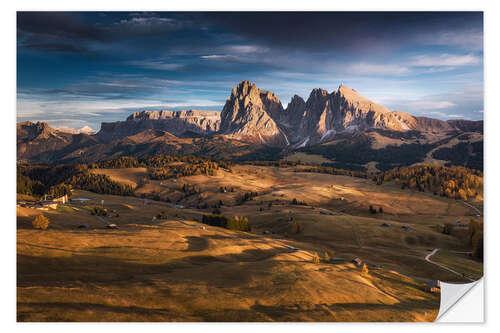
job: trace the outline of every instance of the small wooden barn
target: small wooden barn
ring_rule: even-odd
[[[363,263],[361,259],[359,258],[354,258],[351,262],[357,266],[357,267],[361,267]]]
[[[427,291],[431,293],[440,293],[440,281],[438,280],[433,280],[429,282],[428,283]]]

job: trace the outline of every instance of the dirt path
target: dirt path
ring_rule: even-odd
[[[472,282],[474,282],[474,280],[467,277],[461,273],[455,271],[445,266],[435,262],[430,259],[433,255],[439,251],[439,250],[440,249],[436,248],[425,257],[425,260],[430,263],[438,266],[439,267],[452,273],[468,280]]]
[[[475,210],[477,213],[478,214],[481,216],[482,216],[482,212],[479,209],[472,205],[464,201],[460,200],[462,203]]]
[[[282,241],[276,239],[270,238],[271,241],[276,245],[287,248],[289,251],[289,253],[298,252],[304,252],[312,256],[313,256],[315,252],[295,247],[287,244]],[[392,268],[388,268],[381,265],[368,262],[364,262],[369,265],[387,270],[391,270],[403,276],[420,281],[425,282],[430,282],[430,279],[408,275]],[[435,249],[425,257],[425,260],[429,262],[453,273],[474,282],[474,280],[471,279],[462,275],[462,274],[452,270],[444,266],[430,260],[430,257],[436,253],[440,249]],[[355,226],[349,221],[353,229],[353,232],[360,248],[361,248],[361,242]],[[175,219],[174,221],[178,222],[186,226],[194,228],[201,229],[202,227],[184,222],[184,221]],[[334,257],[333,260],[336,261],[349,261],[349,258]],[[283,253],[278,253],[270,256],[265,259],[268,260],[272,258],[282,254]],[[346,215],[342,213],[339,213],[345,217]],[[326,211],[330,211],[326,209],[322,209]],[[201,230],[207,230],[206,228]]]

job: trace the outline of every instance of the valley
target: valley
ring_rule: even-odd
[[[25,321],[365,321],[433,321],[439,309],[439,295],[427,292],[427,281],[463,282],[481,277],[482,263],[462,253],[471,251],[464,241],[467,228],[455,228],[451,234],[442,234],[435,225],[480,218],[474,209],[456,200],[401,188],[393,184],[376,185],[372,180],[347,176],[307,172],[288,167],[233,165],[230,170],[220,168],[212,175],[195,175],[158,180],[150,179],[146,168],[90,169],[91,173],[108,175],[113,181],[131,184],[135,196],[105,195],[74,189],[72,199],[84,198],[42,213],[52,221],[47,230],[32,229],[31,222],[40,210],[18,206],[18,320]],[[251,227],[250,233],[201,224],[203,216],[215,212],[227,216],[246,216]],[[427,261],[425,257],[435,248],[441,249],[431,259],[464,275],[460,276]],[[90,207],[102,206],[111,214],[101,217],[90,214]],[[315,252],[322,258],[326,252],[333,260],[314,264]],[[359,257],[367,267],[367,273],[350,261]],[[468,203],[482,211],[482,201]],[[384,211],[374,214],[369,211],[370,205]],[[108,224],[117,225],[118,229],[107,229]],[[162,201],[147,199],[152,194]],[[243,201],[243,194],[255,192]],[[197,187],[199,191],[182,191]]]
[[[242,81],[232,90],[221,112],[201,110],[145,110],[134,112],[123,121],[103,123],[99,132],[58,130],[42,122],[17,123],[18,155],[17,259],[18,275],[18,321],[434,321],[440,305],[439,289],[429,287],[437,280],[455,283],[468,282],[482,277],[483,235],[483,142],[482,121],[448,121],[414,116],[401,111],[391,111],[343,85],[336,90],[313,89],[307,101],[295,95],[285,109],[275,94],[258,88],[250,81]]]

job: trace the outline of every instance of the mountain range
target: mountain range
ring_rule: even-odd
[[[52,128],[45,123],[22,122],[17,124],[17,148],[18,160],[37,162],[89,162],[126,155],[139,156],[160,153],[185,153],[205,155],[213,158],[236,159],[278,159],[298,151],[313,154],[319,154],[331,159],[333,164],[348,167],[363,168],[366,163],[359,164],[356,151],[349,163],[348,150],[360,145],[367,151],[367,155],[375,157],[388,148],[392,154],[406,154],[417,149],[415,144],[423,150],[414,158],[402,163],[395,157],[395,163],[382,162],[385,166],[416,163],[420,161],[469,165],[469,161],[474,161],[472,167],[480,160],[482,169],[482,143],[483,121],[443,120],[424,117],[416,117],[402,111],[392,111],[366,98],[355,90],[343,85],[331,92],[317,88],[312,90],[307,100],[295,95],[285,109],[275,93],[259,89],[255,84],[245,80],[233,88],[221,112],[194,110],[172,111],[167,110],[134,112],[124,121],[102,123],[100,132],[59,130]],[[442,149],[461,149],[465,143],[467,153],[458,162],[451,159],[436,159],[434,155],[454,155]],[[382,163],[375,158],[373,162]]]

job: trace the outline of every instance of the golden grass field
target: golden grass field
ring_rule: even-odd
[[[324,163],[332,163],[333,161],[324,157],[321,155],[304,153],[302,152],[296,152],[290,155],[289,155],[284,158],[286,161],[303,162],[301,163],[315,164],[320,165]]]
[[[193,176],[150,183],[137,188],[136,194],[155,192],[171,203],[77,191],[72,196],[92,199],[85,202],[73,202],[65,207],[43,213],[52,221],[48,230],[33,230],[31,222],[41,211],[18,207],[17,253],[18,257],[18,321],[434,321],[439,309],[440,296],[425,291],[426,281],[436,279],[452,282],[465,282],[465,278],[426,261],[425,256],[435,248],[441,248],[431,259],[475,280],[482,275],[482,263],[462,253],[470,251],[463,240],[464,230],[457,230],[451,236],[436,232],[435,224],[475,218],[475,211],[461,202],[424,193],[405,190],[389,184],[375,185],[371,180],[342,176],[300,172],[272,167],[235,166],[232,173],[219,170],[216,176]],[[247,216],[253,229],[250,234],[199,224],[203,215],[213,210],[196,208],[205,203],[212,205],[222,200],[221,212],[226,216]],[[96,170],[122,182],[134,182],[146,175],[146,169]],[[98,218],[89,214],[87,208],[100,204],[102,199],[106,208],[119,212],[119,217]],[[322,257],[325,251],[336,259],[331,263],[314,264],[311,257],[315,251]],[[185,197],[179,189],[185,183],[198,185],[202,192]],[[240,205],[238,196],[247,191],[259,192],[258,196]],[[349,261],[357,256],[369,265],[367,274]],[[301,223],[303,231],[292,235],[290,218]],[[383,213],[369,214],[368,205],[383,207]],[[152,217],[161,212],[168,214],[168,220],[153,221]],[[109,223],[117,224],[121,229],[112,230],[104,228]],[[293,197],[308,205],[291,205]],[[224,193],[219,190],[222,185],[234,190]],[[482,202],[470,203],[482,211]],[[76,229],[80,224],[88,224],[90,228]],[[391,227],[381,227],[382,222],[391,222]],[[184,205],[183,209],[172,208],[174,204]]]

